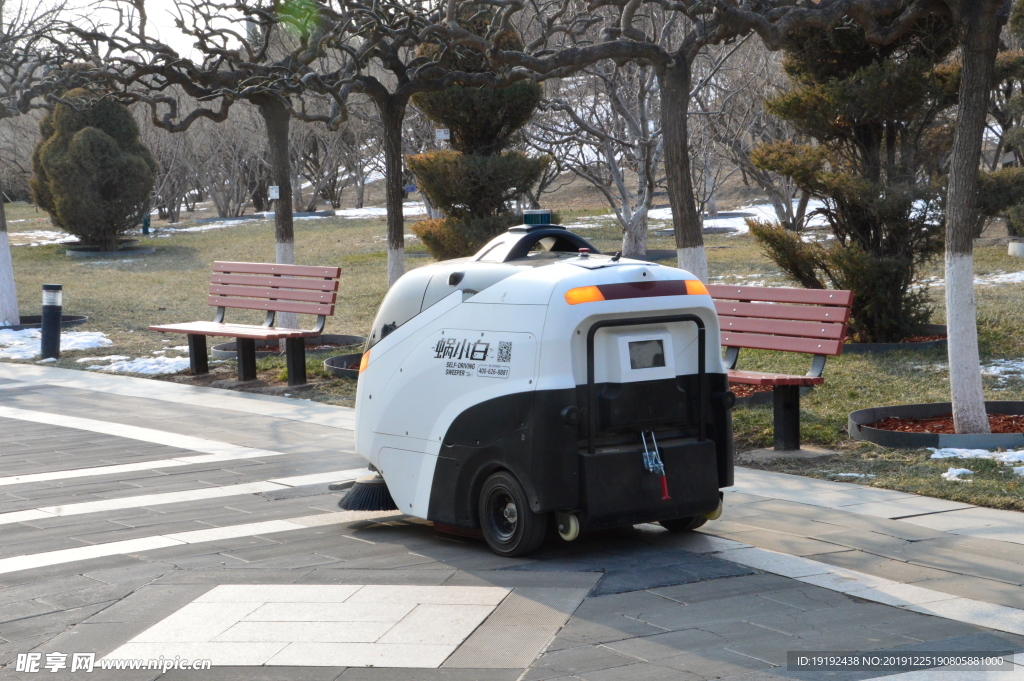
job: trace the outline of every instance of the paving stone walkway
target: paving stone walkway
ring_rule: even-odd
[[[674,535],[654,524],[588,535],[570,544],[551,540],[537,554],[521,559],[499,559],[482,542],[439,534],[428,523],[398,513],[341,513],[327,483],[362,473],[365,462],[352,452],[352,411],[286,398],[241,395],[148,380],[0,363],[0,678],[221,679],[509,680],[778,679],[1024,679],[1024,561],[1024,522],[1015,514],[853,485],[738,469],[736,488],[727,492],[724,516],[692,534]],[[1008,652],[1006,671],[802,672],[787,669],[789,651]],[[211,659],[211,670],[101,670],[101,659],[158,659]],[[95,653],[94,672],[71,671],[73,653]]]

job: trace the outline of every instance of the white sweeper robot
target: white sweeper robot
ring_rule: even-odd
[[[406,514],[433,521],[440,530],[468,533],[480,530],[494,552],[507,556],[523,555],[539,547],[553,518],[563,539],[572,541],[580,531],[658,521],[672,531],[688,531],[721,514],[721,488],[733,485],[732,396],[721,357],[717,314],[705,286],[685,270],[600,254],[581,237],[555,224],[525,224],[495,238],[474,256],[414,269],[398,280],[383,300],[362,358],[356,401],[356,449],[384,479],[359,482],[349,496],[374,488]]]

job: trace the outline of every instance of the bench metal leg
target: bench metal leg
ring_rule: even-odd
[[[773,388],[774,406],[774,450],[800,450],[800,386],[792,385],[778,385]]]
[[[189,350],[190,368],[192,375],[196,376],[209,373],[207,350],[206,336],[202,335],[189,334],[187,337]]]
[[[286,362],[288,377],[288,385],[291,386],[303,385],[307,383],[305,352],[306,338],[290,338],[286,340]]]
[[[257,379],[255,339],[247,338],[236,338],[236,351],[238,374],[238,380],[244,382]]]

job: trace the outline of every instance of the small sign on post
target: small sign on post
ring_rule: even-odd
[[[450,129],[440,128],[435,130],[435,137],[436,141],[446,141],[450,140]]]
[[[268,186],[268,200],[280,200],[280,190],[279,186]]]

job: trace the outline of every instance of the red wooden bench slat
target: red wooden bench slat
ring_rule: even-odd
[[[236,286],[216,284],[210,284],[209,295],[226,296],[238,296],[252,298],[260,298],[328,304],[334,303],[336,298],[336,292],[309,291],[242,286]],[[235,307],[234,302],[224,307]]]
[[[299,314],[321,315],[328,316],[333,315],[334,309],[334,304],[322,304],[273,300],[264,301],[260,300],[239,298],[228,298],[212,295],[207,299],[210,306],[272,311],[279,312],[293,312]]]
[[[850,308],[828,307],[820,307],[758,303],[746,303],[715,300],[715,306],[719,316],[729,316],[822,322],[845,323],[849,321],[850,313]]]
[[[721,316],[719,319],[722,332],[745,332],[760,333],[809,338],[820,338],[844,341],[847,327],[843,324],[823,323],[818,324],[809,322],[772,320],[749,317],[735,317]]]
[[[148,327],[151,331],[197,335],[235,337],[271,340],[286,338],[312,337],[320,334],[314,331],[298,329],[272,328],[267,328],[251,325],[227,324],[220,324],[213,322],[193,322],[189,323],[154,326]]]
[[[339,287],[338,280],[269,276],[214,273],[211,277],[211,283],[234,285],[259,286],[273,288],[280,287],[294,289],[322,291],[337,291]]]
[[[785,385],[820,385],[824,383],[824,377],[800,376],[749,371],[729,370],[728,377],[730,383],[737,384],[766,386]]]
[[[843,342],[832,340],[819,340],[781,336],[763,335],[743,333],[731,333],[723,330],[721,334],[721,345],[727,347],[733,347],[798,352],[822,355],[839,355],[842,351]]]
[[[723,300],[754,301],[816,305],[849,306],[852,302],[853,293],[849,291],[837,290],[824,290],[747,286],[707,285],[708,291],[714,299]]]
[[[261,263],[235,262],[226,262],[218,261],[213,264],[214,272],[249,274],[282,275],[287,276],[329,278],[336,278],[340,276],[340,267],[307,266]]]

